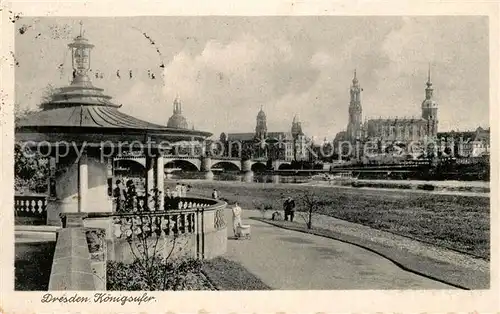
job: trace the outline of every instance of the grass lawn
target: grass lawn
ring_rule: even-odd
[[[48,291],[50,275],[55,247],[55,242],[42,242],[38,243],[15,243],[15,290],[20,291]]]
[[[490,198],[453,195],[442,195],[422,193],[413,193],[405,190],[397,191],[345,189],[332,187],[315,187],[302,185],[204,181],[193,181],[189,183],[193,186],[191,193],[210,197],[212,190],[217,187],[221,196],[231,202],[238,201],[243,208],[254,208],[259,204],[273,205],[273,210],[282,210],[281,200],[282,196],[291,196],[299,201],[301,192],[308,191],[314,191],[320,201],[319,213],[337,218],[406,236],[469,253],[489,260],[490,254]],[[301,211],[301,205],[298,201],[297,210]]]
[[[216,286],[218,290],[226,291],[245,290],[270,290],[270,287],[269,287],[239,264],[221,257],[214,258],[216,259],[204,261],[202,269],[211,282]]]

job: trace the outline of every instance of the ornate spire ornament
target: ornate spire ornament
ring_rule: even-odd
[[[90,68],[90,56],[91,50],[95,45],[90,44],[87,39],[83,37],[83,24],[84,23],[80,22],[80,35],[75,38],[73,42],[68,45],[71,50],[72,56],[73,78],[73,83],[84,81],[89,81],[87,74]]]

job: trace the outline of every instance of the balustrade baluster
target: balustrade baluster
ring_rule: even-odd
[[[173,215],[171,216],[172,222],[172,230],[171,230],[173,235],[177,235],[178,233],[178,215]]]
[[[180,215],[181,229],[181,234],[187,233],[186,232],[186,223],[185,219],[186,217],[186,213],[185,215],[184,213]]]
[[[194,233],[195,229],[195,213],[190,213],[189,217],[190,223],[190,228],[189,232],[192,233]]]
[[[33,199],[29,199],[28,202],[29,204],[28,208],[28,212],[30,216],[33,216],[34,212],[34,203]]]
[[[190,233],[191,231],[191,213],[187,213],[186,216],[186,233]]]
[[[165,236],[167,236],[169,235],[169,231],[170,227],[169,217],[168,215],[164,215],[163,217],[162,215],[162,224],[161,222],[163,232]]]
[[[39,214],[39,210],[40,208],[39,204],[39,200],[35,200],[37,199],[33,200],[34,202],[34,214],[35,216]]]

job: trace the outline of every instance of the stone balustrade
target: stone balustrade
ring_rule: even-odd
[[[106,229],[107,253],[107,259],[126,262],[132,262],[138,255],[132,251],[137,248],[135,242],[155,249],[155,254],[169,255],[173,246],[181,249],[183,255],[201,259],[216,257],[225,253],[227,245],[226,223],[224,213],[227,203],[210,199],[190,197],[185,198],[174,198],[166,201],[164,210],[149,211],[136,209],[128,212],[113,212],[89,213],[85,220],[84,226],[102,228]]]
[[[14,203],[15,215],[17,217],[36,217],[46,219],[47,213],[47,196],[43,195],[15,195]]]

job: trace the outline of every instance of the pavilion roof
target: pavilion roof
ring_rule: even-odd
[[[76,77],[70,86],[59,88],[50,98],[47,102],[41,105],[42,110],[28,115],[20,119],[16,125],[16,140],[45,140],[69,138],[78,139],[77,133],[82,134],[81,138],[86,140],[99,141],[95,135],[100,135],[103,140],[117,140],[116,135],[121,134],[124,139],[129,138],[138,139],[137,134],[152,134],[159,139],[167,140],[181,140],[207,138],[212,133],[192,130],[182,130],[142,120],[119,111],[120,105],[112,104],[111,97],[104,94],[102,89],[94,87],[87,78]],[[112,138],[106,135],[113,135]]]

